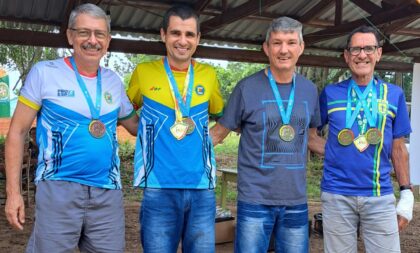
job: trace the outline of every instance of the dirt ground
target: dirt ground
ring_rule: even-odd
[[[4,205],[0,203],[0,252],[15,253],[24,252],[25,247],[32,228],[34,219],[33,216],[33,208],[27,208],[27,217],[24,231],[18,231],[12,230],[5,219],[4,210]],[[125,204],[126,216],[126,253],[142,252],[139,237],[139,231],[138,216],[139,204],[134,202],[129,202]],[[401,245],[403,253],[420,253],[420,203],[416,203],[414,216],[414,220],[410,223],[410,227],[408,229],[401,233]],[[311,252],[314,253],[323,252],[323,245],[322,238],[319,234],[312,232],[310,239],[310,244]],[[216,245],[216,253],[229,253],[233,252],[233,243],[225,243]],[[310,208],[310,217],[313,217],[314,213],[320,212],[320,203],[316,202],[312,202],[309,204]],[[363,252],[361,242],[359,239],[359,252]]]

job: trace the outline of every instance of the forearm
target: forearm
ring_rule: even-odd
[[[133,116],[127,119],[118,122],[132,135],[135,136],[137,135],[138,127],[139,118],[137,114],[134,114]]]
[[[409,166],[409,158],[408,160],[409,155],[405,145],[404,142],[403,138],[393,140],[392,154],[391,156],[394,169],[399,185],[409,185],[410,183]]]
[[[5,145],[5,155],[6,187],[6,192],[8,197],[13,195],[20,194],[20,184],[21,170],[23,158],[24,146],[25,137],[26,133],[19,132],[15,132],[11,129],[7,137]]]
[[[227,135],[228,135],[230,131],[231,130],[227,128],[218,123],[215,124],[210,130],[210,134],[212,138],[213,145],[215,146],[218,144],[222,143],[222,142]]]
[[[325,146],[326,140],[323,138],[319,136],[318,136],[316,128],[310,128],[309,131],[309,135],[308,148],[313,152],[319,155],[324,155],[325,151]]]

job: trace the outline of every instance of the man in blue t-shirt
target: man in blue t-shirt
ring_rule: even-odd
[[[240,81],[235,88],[231,95],[223,116],[211,130],[214,145],[220,143],[230,131],[237,131],[241,133],[238,156],[238,194],[237,227],[235,245],[236,252],[267,252],[271,234],[274,234],[276,252],[308,252],[308,212],[306,192],[306,160],[308,147],[315,152],[321,152],[324,147],[312,145],[312,140],[318,138],[316,129],[320,124],[317,88],[313,83],[295,72],[296,63],[304,48],[301,23],[288,17],[282,17],[273,21],[267,32],[263,48],[270,62],[270,66]]]
[[[320,106],[322,125],[328,124],[328,138],[325,147],[325,156],[323,176],[321,185],[324,240],[325,252],[357,252],[357,229],[359,224],[367,252],[400,252],[399,230],[404,229],[412,218],[413,201],[408,168],[408,153],[404,143],[404,136],[408,135],[411,131],[404,94],[401,88],[383,81],[373,75],[375,66],[381,57],[382,49],[379,43],[380,39],[375,29],[367,26],[361,26],[349,34],[344,56],[352,74],[352,78],[336,84],[326,86],[320,97]],[[394,167],[400,188],[400,200],[396,208],[390,174]]]

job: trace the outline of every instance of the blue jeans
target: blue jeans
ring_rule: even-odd
[[[140,213],[140,221],[141,227],[140,231],[143,250],[146,253],[176,253],[180,240],[182,240],[182,252],[186,253],[190,252],[211,253],[215,252],[215,195],[213,190],[175,189],[157,189],[145,188]]]
[[[271,234],[274,233],[275,243],[275,252],[289,253],[304,253],[308,252],[309,239],[308,230],[308,209],[307,204],[303,204],[294,206],[272,206],[253,204],[238,201],[237,216],[237,224],[235,246],[235,252],[240,253],[256,253],[267,252],[269,245]]]

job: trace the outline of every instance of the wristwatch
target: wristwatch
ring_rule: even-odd
[[[413,186],[410,184],[406,185],[401,185],[400,187],[400,191],[407,190],[408,189],[412,191],[413,191]]]

